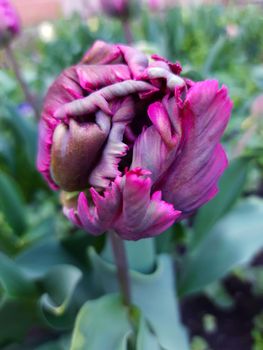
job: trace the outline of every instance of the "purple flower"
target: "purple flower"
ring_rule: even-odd
[[[101,5],[102,9],[108,16],[120,18],[119,17],[125,18],[129,16],[130,12],[131,0],[100,0]]]
[[[227,164],[225,152],[219,143],[230,116],[232,105],[225,87],[219,88],[217,80],[194,82],[180,77],[181,66],[156,55],[152,56],[150,60],[142,53],[131,47],[120,45],[111,45],[98,40],[85,55],[80,63],[65,70],[56,80],[50,88],[46,97],[40,125],[38,168],[53,189],[63,189],[64,212],[71,221],[94,235],[98,235],[113,228],[122,238],[133,240],[158,235],[178,220],[190,215],[199,207],[214,197],[217,192],[217,183]]]
[[[0,47],[2,47],[8,44],[13,38],[15,36],[20,32],[20,21],[18,16],[15,10],[12,6],[10,2],[7,0],[0,0]]]

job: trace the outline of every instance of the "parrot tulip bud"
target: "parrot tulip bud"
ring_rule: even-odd
[[[232,105],[225,87],[219,88],[217,80],[194,82],[180,76],[181,68],[180,63],[174,63],[154,54],[150,60],[141,52],[129,46],[107,44],[98,40],[84,56],[82,62],[65,70],[56,80],[50,88],[46,97],[39,129],[38,169],[44,176],[52,188],[74,193],[73,197],[64,193],[62,198],[72,198],[64,201],[64,214],[76,225],[95,235],[101,234],[108,230],[114,230],[124,239],[136,240],[147,237],[158,235],[178,220],[190,215],[199,207],[214,197],[217,192],[217,183],[227,164],[225,153],[219,142],[230,116]]]

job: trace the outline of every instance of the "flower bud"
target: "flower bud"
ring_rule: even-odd
[[[213,80],[194,82],[180,76],[181,66],[157,55],[153,55],[150,60],[141,52],[129,46],[107,44],[98,40],[85,55],[81,63],[67,69],[60,75],[49,89],[44,105],[39,131],[38,168],[53,189],[60,189],[67,192],[63,194],[64,213],[74,224],[95,235],[99,235],[108,230],[114,230],[124,239],[136,240],[157,235],[161,233],[175,222],[191,214],[198,208],[217,194],[217,183],[227,164],[226,155],[219,141],[229,120],[232,106],[226,87],[220,88],[217,81]]]
[[[20,31],[20,21],[18,16],[15,10],[12,6],[10,2],[7,0],[0,0],[0,47],[3,47],[7,45]]]

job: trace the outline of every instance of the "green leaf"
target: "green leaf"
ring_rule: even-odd
[[[128,315],[128,309],[123,304],[120,297],[115,295],[108,295],[100,298],[100,299],[89,301],[82,307],[78,315],[75,326],[70,350],[106,350],[127,350],[127,342],[132,330]]]
[[[76,314],[81,306],[87,299],[94,298],[95,292],[93,286],[90,280],[90,270],[87,265],[82,264],[69,253],[58,240],[52,238],[50,239],[45,239],[28,249],[19,255],[16,260],[17,262],[28,278],[35,280],[43,294],[40,300],[41,314],[46,323],[53,328],[66,330],[73,326]]]
[[[142,316],[140,319],[138,334],[136,344],[136,350],[147,350],[145,349],[154,350],[162,350],[159,344],[158,338],[151,332],[148,325],[146,321]]]
[[[64,264],[68,264],[78,266],[78,261],[65,250],[58,240],[54,238],[50,238],[48,239],[43,239],[33,246],[22,252],[16,259],[17,263],[21,266],[26,275],[32,278],[43,278],[50,270],[53,266]]]
[[[210,50],[203,68],[203,72],[204,76],[207,76],[210,72],[214,65],[216,61],[220,56],[221,52],[223,49],[226,43],[226,37],[221,35],[222,36],[219,36]]]
[[[223,216],[231,209],[242,192],[243,189],[246,182],[248,172],[250,164],[249,160],[244,158],[240,158],[235,160],[234,160],[226,170],[219,182],[219,192],[215,198],[199,209],[194,221],[194,232],[191,244],[191,249],[195,248],[198,245],[219,219]]]
[[[4,173],[0,172],[0,199],[1,197],[0,205],[0,209],[4,215],[5,219],[10,226],[18,235],[24,232],[27,226],[25,215],[25,204],[21,195],[20,190],[15,182],[11,177]]]
[[[8,341],[15,340],[19,340],[24,336],[31,326],[37,324],[36,308],[36,297],[37,293],[34,282],[27,278],[17,265],[9,258],[0,252],[0,296],[2,296],[0,304],[0,346]]]
[[[14,105],[13,105],[9,103],[7,106],[7,110],[9,111],[9,115],[8,120],[10,124],[13,129],[21,139],[23,142],[23,147],[25,148],[28,159],[31,165],[35,166],[36,153],[37,149],[37,131],[36,126],[31,123],[20,115]]]
[[[82,272],[77,267],[69,265],[59,265],[50,270],[41,281],[42,288],[47,292],[41,296],[40,303],[43,314],[47,321],[52,327],[65,329],[73,324],[74,318],[78,310],[76,304],[71,303],[73,295],[82,277]]]
[[[38,318],[37,311],[36,300],[24,300],[8,298],[1,304],[0,309],[0,347],[2,350],[2,345],[12,341],[21,341],[29,331],[31,327],[35,327],[40,324]]]
[[[8,257],[2,253],[0,253],[0,286],[3,289],[4,293],[10,297],[30,297],[34,296],[36,291],[34,284],[22,271],[19,266]]]
[[[1,251],[8,254],[14,254],[17,250],[17,248],[19,244],[19,240],[17,236],[15,235],[13,231],[9,225],[5,220],[4,216],[0,211],[0,251]]]
[[[68,350],[70,346],[70,337],[68,336],[63,336],[58,340],[49,342],[40,346],[36,348],[33,349],[35,350]]]
[[[175,286],[173,264],[171,257],[167,255],[161,255],[158,259],[156,268],[154,272],[149,274],[145,274],[132,270],[130,272],[132,295],[132,303],[141,310],[144,316],[157,338],[160,346],[167,350],[188,350],[187,339],[184,329],[180,321],[178,306],[175,293]],[[104,260],[98,255],[92,247],[89,250],[89,256],[94,270],[95,280],[102,293],[111,293],[119,290],[118,283],[116,277],[116,266]]]
[[[179,286],[180,295],[184,295],[199,291],[209,284],[221,278],[234,268],[239,265],[248,263],[251,259],[263,246],[263,200],[252,198],[241,203],[228,215],[220,221],[200,244],[196,250],[188,255],[183,263],[184,268]]]

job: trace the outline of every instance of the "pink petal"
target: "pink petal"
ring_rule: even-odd
[[[154,125],[143,131],[135,142],[133,152],[133,159],[131,168],[138,167],[151,170],[151,178],[154,184],[159,178],[161,178],[170,165],[175,160],[182,133],[181,128],[181,121],[179,115],[178,108],[174,97],[171,98],[167,96],[162,101],[151,104],[148,110],[149,116]]]
[[[138,50],[134,48],[128,46],[122,45],[118,46],[123,55],[124,59],[127,64],[134,79],[136,79],[140,77],[142,73],[148,65],[148,61],[147,56]]]
[[[170,164],[168,157],[169,151],[167,147],[163,141],[160,135],[153,125],[144,130],[137,139],[134,145],[133,152],[133,158],[131,168],[140,167],[144,169],[148,169],[151,173],[151,178],[154,183],[167,168]]]
[[[87,199],[85,194],[83,192],[79,194],[78,202],[78,206],[77,210],[79,218],[80,221],[84,229],[88,232],[94,235],[98,235],[102,234],[105,230],[100,221],[99,220],[97,212],[97,208],[93,206],[90,206]]]
[[[108,44],[108,43],[98,40],[93,45],[85,54],[82,60],[82,63],[89,64],[94,64],[98,65],[116,63],[120,63],[122,60],[122,56],[120,50],[117,45]]]
[[[127,66],[123,64],[116,65],[80,65],[76,66],[76,70],[79,80],[81,87],[86,90],[91,92],[105,86],[113,84],[117,82],[123,81],[131,78],[129,70]]]
[[[189,213],[205,203],[215,195],[217,190],[217,183],[219,178],[227,164],[225,154],[222,148],[218,144],[229,119],[232,106],[225,87],[218,90],[218,82],[213,80],[196,83],[190,89],[186,98],[183,109],[182,124],[183,136],[180,152],[175,161],[167,172],[167,176],[159,183],[158,188],[162,189],[163,196],[166,201],[173,203],[175,207],[184,212]]]
[[[119,181],[115,179],[115,182],[112,182],[110,186],[104,191],[103,195],[101,195],[93,188],[90,190],[94,204],[97,209],[97,213],[100,220],[101,226],[105,227],[105,229],[112,227],[114,221],[119,214],[122,203],[122,194],[119,185]]]
[[[114,179],[121,174],[118,168],[118,165],[121,159],[121,158],[125,156],[128,150],[128,146],[123,142],[123,137],[127,123],[128,123],[133,119],[134,115],[134,104],[131,98],[129,97],[121,101],[111,107],[114,113],[112,120],[112,126],[107,141],[105,145],[100,159],[97,166],[93,170],[90,176],[89,181],[90,184],[95,187],[105,188],[109,185],[110,181]]]
[[[173,205],[165,202],[161,200],[161,193],[159,192],[155,194],[151,197],[151,180],[149,177],[149,172],[138,168],[128,172],[123,180],[123,209],[121,215],[114,225],[114,228],[121,237],[128,240],[136,240],[157,235],[161,233],[166,229],[173,224],[180,214],[179,211],[174,210]]]
[[[152,104],[151,104],[148,109],[148,114],[150,119],[159,133],[167,147],[172,148],[176,145],[177,141],[177,139],[176,135],[172,135],[173,131],[172,132],[171,124],[168,113],[165,108],[163,104],[160,102],[156,102]]]

